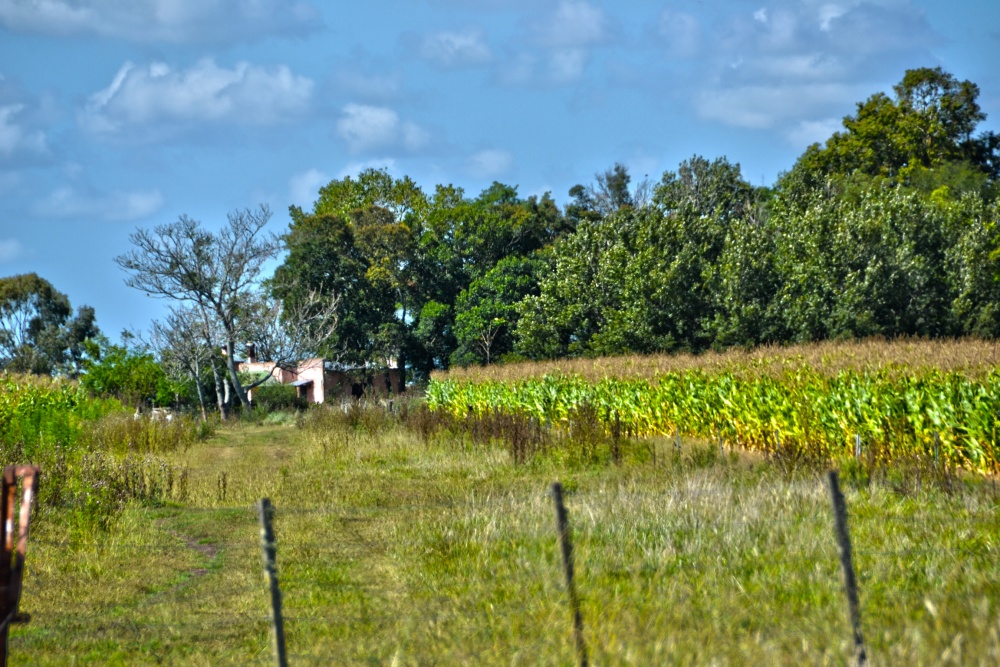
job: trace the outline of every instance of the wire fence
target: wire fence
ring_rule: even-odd
[[[670,635],[680,610],[661,608],[648,599],[672,591],[662,605],[700,604],[698,594],[721,604],[717,612],[734,616],[732,633],[751,632],[742,627],[760,605],[761,585],[747,573],[759,564],[826,582],[824,590],[841,588],[850,568],[902,571],[920,559],[961,570],[996,572],[994,541],[977,538],[998,524],[1000,508],[987,504],[971,508],[909,508],[869,516],[865,507],[851,518],[865,538],[848,546],[852,564],[834,544],[835,511],[818,518],[814,504],[785,516],[763,514],[758,507],[723,507],[707,518],[701,506],[681,505],[667,492],[621,491],[613,498],[591,491],[567,496],[569,531],[558,530],[554,510],[543,516],[538,501],[543,493],[366,506],[276,507],[271,516],[277,536],[264,544],[276,547],[275,569],[285,607],[281,616],[291,650],[283,655],[292,665],[365,663],[364,656],[392,660],[393,651],[371,644],[395,635],[410,638],[409,648],[421,647],[420,633],[442,633],[431,661],[494,662],[503,651],[535,656],[527,662],[588,662],[588,644],[605,656],[627,644],[608,629],[624,611],[597,588],[621,586],[625,606],[641,599],[646,607],[623,624],[641,643]],[[274,621],[269,611],[267,586],[261,578],[259,533],[252,528],[258,508],[246,506],[178,510],[178,514],[193,518],[227,513],[246,529],[223,539],[198,540],[184,534],[161,532],[158,542],[119,540],[85,545],[71,539],[33,538],[30,548],[52,552],[111,554],[119,561],[142,563],[145,556],[185,554],[198,561],[179,580],[149,592],[138,601],[102,599],[98,590],[55,613],[35,616],[29,626],[17,628],[11,638],[13,654],[27,654],[47,635],[83,645],[102,637],[133,644],[206,636],[256,646],[247,659],[262,664],[274,661],[266,639]],[[475,571],[475,556],[458,562],[469,570],[440,577],[394,579],[382,573],[329,577],[338,566],[369,562],[376,552],[389,559],[421,558],[428,550],[467,547],[471,543],[497,571]],[[451,542],[411,531],[380,532],[363,527],[406,524],[428,514],[440,513],[442,527],[458,516],[509,514],[513,508],[526,508],[533,516],[509,530],[474,530]],[[865,621],[865,583],[884,584],[862,574],[852,605],[850,591],[839,600],[823,598],[840,622],[840,637],[828,637],[829,650],[843,656],[845,642],[855,642],[846,652],[857,665],[867,660],[860,630]],[[495,627],[487,614],[506,595],[515,607],[534,597],[545,599],[545,609],[531,611],[532,622],[548,622],[545,628]],[[810,617],[789,615],[775,623],[754,628],[757,643],[785,646],[799,638],[813,636]],[[608,535],[618,527],[609,516],[594,518],[587,508],[611,504],[644,505],[643,534]],[[726,543],[698,537],[753,532],[734,552],[721,551],[692,561],[693,551]],[[227,576],[221,601],[201,597],[199,586],[214,577]],[[324,531],[296,532],[285,524],[316,521],[339,528],[324,540]],[[704,567],[711,561],[718,587],[731,589],[723,598],[710,592],[710,577],[685,568]],[[575,568],[559,557],[558,538],[571,536]],[[33,575],[30,566],[24,582],[28,593],[45,593],[46,581]],[[964,537],[944,544],[934,536],[944,528]],[[581,600],[565,599],[575,580]],[[506,594],[503,577],[517,571]],[[462,578],[487,582],[463,587]],[[597,605],[611,603],[607,619]],[[469,633],[461,637],[443,636],[458,631]]]

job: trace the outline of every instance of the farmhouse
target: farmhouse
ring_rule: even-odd
[[[236,363],[238,371],[255,376],[270,374],[273,382],[295,386],[299,397],[311,403],[319,404],[328,401],[349,398],[360,398],[365,395],[385,395],[400,393],[404,390],[399,370],[391,360],[387,367],[349,366],[316,357],[300,361],[292,368],[282,368],[272,361],[261,361],[257,359],[255,346],[249,345],[247,349],[247,360]],[[249,401],[253,401],[252,390],[248,394]]]

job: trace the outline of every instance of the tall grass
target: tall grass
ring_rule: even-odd
[[[118,401],[91,397],[75,382],[34,376],[3,374],[0,378],[0,465],[29,463],[41,466],[42,478],[37,506],[37,518],[42,521],[66,522],[85,529],[109,525],[131,501],[158,503],[181,500],[185,494],[186,471],[157,458],[165,453],[182,450],[211,433],[210,426],[185,416],[177,416],[169,422],[136,417]]]
[[[826,486],[817,470],[747,453],[720,455],[716,445],[685,438],[638,439],[615,466],[604,455],[572,455],[612,437],[583,412],[574,415],[575,442],[542,424],[540,449],[520,463],[505,436],[518,436],[533,423],[426,411],[418,402],[311,409],[300,417],[300,428],[228,422],[213,439],[163,455],[189,471],[184,500],[158,507],[132,502],[101,539],[66,542],[53,533],[33,535],[24,607],[33,620],[14,629],[13,650],[21,664],[266,664],[270,658],[267,621],[268,594],[260,573],[259,530],[252,502],[264,495],[273,499],[288,650],[296,664],[467,664],[486,665],[573,664],[574,653],[549,484],[562,480],[570,514],[585,635],[595,665],[650,665],[847,664],[852,648]],[[994,553],[1000,541],[999,500],[988,481],[966,475],[948,491],[935,484],[897,486],[897,479],[866,478],[843,470],[866,636],[872,664],[989,665],[1000,659],[1000,578]]]

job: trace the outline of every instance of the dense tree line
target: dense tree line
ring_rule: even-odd
[[[132,235],[134,250],[116,259],[132,286],[173,302],[170,316],[154,325],[146,345],[130,349],[99,340],[92,309],[81,307],[74,318],[66,297],[36,275],[0,279],[0,365],[6,369],[75,375],[91,367],[94,386],[119,386],[96,365],[128,369],[154,355],[170,382],[147,382],[159,394],[186,392],[204,406],[211,393],[223,414],[234,402],[247,406],[246,389],[267,379],[241,377],[234,363],[248,342],[257,344],[260,357],[287,364],[312,353],[357,369],[398,363],[417,379],[448,365],[633,352],[650,353],[856,337],[1000,335],[1000,185],[1000,136],[975,130],[984,119],[977,86],[938,69],[908,70],[892,96],[877,93],[861,103],[827,142],[810,146],[772,187],[754,187],[728,159],[693,156],[658,180],[635,183],[621,163],[572,188],[563,209],[549,195],[522,197],[513,186],[496,182],[474,197],[454,185],[439,185],[429,195],[410,179],[372,168],[325,185],[310,210],[291,207],[289,231],[279,238],[263,230],[271,214],[266,208],[233,212],[222,230],[214,235],[189,218]],[[284,260],[270,279],[261,274],[264,263],[280,255]],[[122,395],[155,392],[122,384]]]
[[[398,358],[419,375],[453,364],[488,363],[505,359],[704,349],[845,337],[995,335],[1000,334],[1000,287],[997,282],[997,187],[1000,139],[992,133],[974,134],[985,115],[977,103],[979,88],[938,69],[909,70],[890,96],[879,93],[864,101],[824,145],[812,145],[772,188],[754,187],[743,178],[738,164],[694,156],[655,183],[634,184],[621,163],[596,176],[593,185],[575,185],[562,211],[549,196],[521,198],[515,188],[496,182],[473,199],[454,186],[440,186],[428,197],[409,178],[396,179],[381,170],[369,170],[324,186],[311,212],[292,207],[287,259],[277,274],[295,286],[280,295],[291,302],[305,289],[341,295],[341,330],[327,342],[326,354],[372,364]]]

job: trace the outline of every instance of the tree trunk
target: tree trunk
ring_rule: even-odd
[[[217,358],[218,350],[213,340],[210,325],[210,320],[207,309],[203,303],[198,304],[202,314],[202,334],[204,338],[211,355],[209,359],[213,375],[213,379],[215,386],[217,401],[221,419],[226,420],[228,416],[227,405],[223,391],[223,377],[218,368]]]
[[[227,376],[223,373],[222,380],[224,391],[224,403],[226,407],[227,412],[230,412],[232,407],[232,400],[231,385],[229,381]]]
[[[406,386],[405,356],[401,349],[397,359],[398,372],[399,374],[399,386],[398,391],[401,393],[405,392]]]
[[[235,347],[233,340],[231,339],[226,341],[226,362],[229,373],[229,376],[234,392],[239,400],[242,407],[247,410],[251,407],[245,391],[239,379],[234,355]]]
[[[221,419],[225,421],[228,415],[226,400],[224,392],[226,387],[224,387],[225,381],[224,377],[218,370],[217,364],[214,360],[212,363],[213,378],[215,383],[217,402]]]
[[[200,375],[200,362],[196,355],[194,363],[194,378],[201,412],[203,421],[207,419],[207,414],[205,404],[203,383],[202,383]]]

